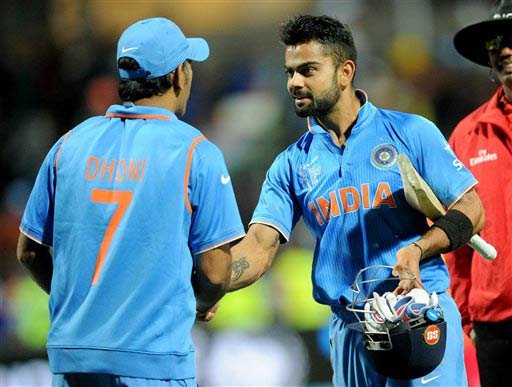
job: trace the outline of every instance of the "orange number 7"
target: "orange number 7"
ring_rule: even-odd
[[[96,285],[98,281],[100,273],[110,246],[114,235],[127,209],[131,202],[133,195],[133,191],[93,189],[91,198],[92,202],[109,204],[112,203],[119,203],[108,225],[100,247],[95,267],[92,281],[92,285]]]

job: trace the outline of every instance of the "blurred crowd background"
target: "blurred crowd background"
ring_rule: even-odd
[[[447,137],[461,118],[488,99],[495,89],[488,76],[488,69],[467,62],[454,51],[452,37],[461,27],[485,19],[492,1],[463,0],[245,1],[165,1],[7,0],[0,3],[0,137],[0,361],[1,385],[48,385],[51,380],[46,359],[45,344],[48,321],[47,296],[35,286],[16,260],[15,251],[19,222],[39,166],[48,150],[59,137],[88,116],[104,114],[108,106],[118,102],[115,54],[117,38],[127,26],[142,18],[160,16],[171,18],[190,36],[204,36],[210,43],[211,55],[207,62],[194,64],[192,96],[184,119],[200,129],[223,150],[231,174],[244,223],[248,223],[257,201],[266,170],[278,153],[307,130],[305,120],[296,117],[286,90],[286,76],[283,69],[284,51],[278,40],[278,24],[297,13],[325,14],[336,17],[351,26],[359,54],[356,87],[366,90],[371,102],[378,106],[423,115],[435,122]],[[330,313],[328,308],[314,303],[310,280],[313,240],[299,223],[289,244],[282,247],[273,268],[258,284],[225,298],[213,323],[196,325],[194,332],[200,385],[326,385],[331,379],[327,325]]]

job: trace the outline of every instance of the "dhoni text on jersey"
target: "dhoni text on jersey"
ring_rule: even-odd
[[[144,177],[146,166],[146,160],[132,159],[127,160],[123,159],[116,160],[116,159],[99,158],[94,156],[88,157],[85,178],[86,180],[113,181],[120,183],[125,181],[134,182],[141,182]]]

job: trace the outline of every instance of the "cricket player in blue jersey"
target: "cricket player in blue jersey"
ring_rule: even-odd
[[[269,169],[247,236],[232,249],[233,258],[232,291],[245,286],[255,281],[269,268],[281,242],[287,242],[296,223],[301,216],[316,241],[313,263],[313,296],[317,302],[331,306],[333,314],[330,323],[331,355],[335,385],[354,386],[411,386],[427,384],[445,386],[467,384],[463,358],[463,342],[460,315],[453,300],[446,292],[449,285],[449,275],[440,253],[462,246],[483,227],[483,211],[480,201],[473,188],[477,182],[464,166],[459,162],[436,126],[421,116],[380,109],[371,104],[365,92],[354,88],[353,83],[356,72],[357,54],[349,27],[330,17],[296,16],[282,26],[281,38],[285,46],[285,71],[288,78],[287,87],[298,115],[307,119],[307,132],[280,154]],[[350,287],[360,269],[374,265],[394,266],[393,274],[398,277],[394,291],[401,294],[408,292],[414,285],[409,273],[421,280],[427,291],[437,293],[448,323],[447,346],[442,363],[430,374],[414,380],[398,380],[385,378],[371,367],[363,354],[362,334],[346,327],[356,318],[345,309],[352,296]],[[396,157],[404,152],[444,204],[451,210],[430,228],[423,216],[406,203]]]
[[[111,106],[105,115],[88,119],[70,131],[54,145],[41,166],[21,223],[18,250],[19,260],[29,269],[35,280],[50,296],[49,302],[51,323],[47,345],[54,386],[88,385],[93,386],[123,385],[134,386],[196,386],[196,376],[191,329],[196,318],[209,320],[208,311],[225,293],[229,285],[231,273],[230,243],[244,235],[229,175],[221,152],[196,129],[179,119],[185,112],[193,77],[191,61],[204,61],[209,55],[208,43],[202,38],[186,38],[175,23],[163,18],[154,18],[137,22],[125,30],[118,43],[117,58],[121,80],[119,92],[124,104]]]

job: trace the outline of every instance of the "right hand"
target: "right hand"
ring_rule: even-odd
[[[399,277],[400,281],[393,293],[397,295],[401,294],[405,295],[412,289],[416,287],[421,288],[421,279],[420,275],[419,264],[421,257],[421,250],[416,246],[412,244],[404,247],[399,250],[396,255],[396,263],[391,274]]]

